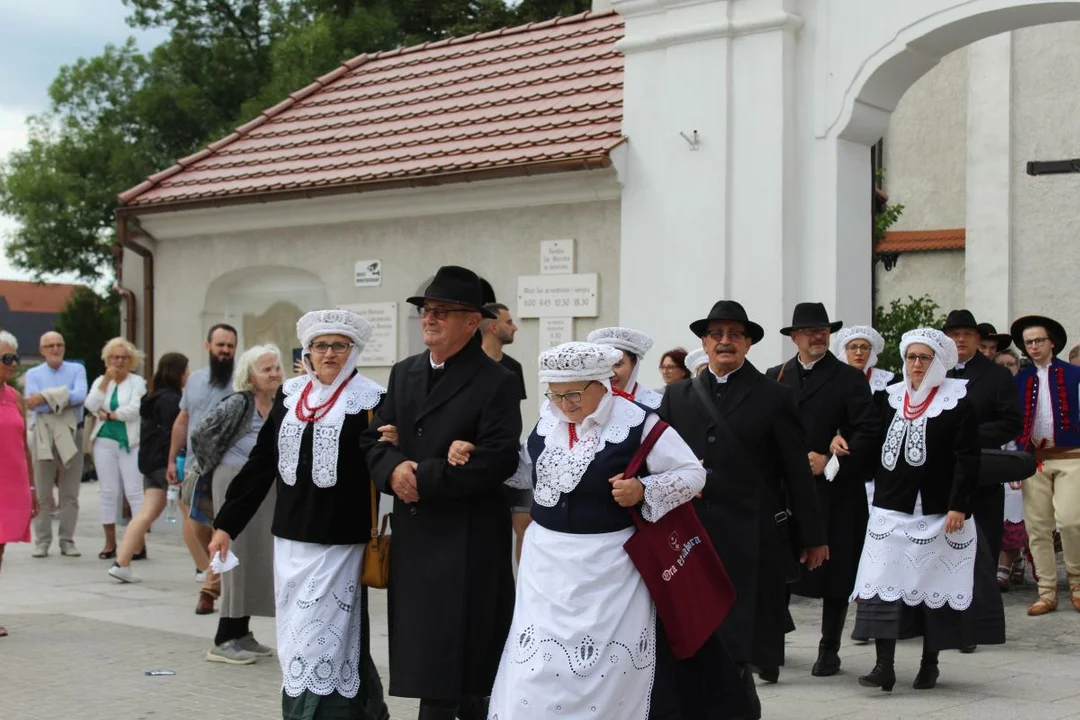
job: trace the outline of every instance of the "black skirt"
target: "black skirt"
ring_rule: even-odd
[[[925,605],[909,606],[901,600],[885,601],[876,596],[870,599],[857,599],[856,618],[852,636],[856,638],[892,639],[900,640],[923,636],[926,651],[957,649],[973,645],[1005,644],[1005,622],[1000,590],[996,581],[996,558],[992,557],[986,538],[979,533],[973,581],[973,597],[971,605],[965,610],[959,611],[947,606],[935,610]]]

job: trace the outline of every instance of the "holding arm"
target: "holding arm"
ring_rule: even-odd
[[[805,434],[799,419],[794,392],[784,386],[777,411],[774,416],[773,429],[775,446],[780,450],[784,490],[789,508],[798,521],[803,552],[801,560],[806,564],[808,570],[814,570],[828,559],[829,553],[814,480],[807,463]]]
[[[105,401],[105,392],[109,383],[104,376],[99,376],[93,383],[89,393],[88,393],[84,402],[84,407],[86,411],[96,414],[104,407]]]
[[[146,393],[146,384],[142,377],[134,374],[129,374],[126,380],[132,390],[128,400],[118,405],[117,410],[110,412],[114,419],[124,422],[129,422],[139,419],[139,414],[141,399]]]
[[[847,425],[840,443],[845,444],[850,459],[845,470],[851,468],[861,481],[867,475],[871,474],[880,451],[881,420],[869,386],[860,376],[853,379],[851,392],[848,393],[845,410]]]
[[[952,484],[949,501],[949,511],[946,524],[946,532],[962,529],[965,517],[970,513],[970,500],[978,484],[981,453],[979,438],[979,428],[973,407],[967,400],[961,400],[955,411],[959,415],[952,447],[954,458]]]
[[[641,510],[642,516],[646,521],[655,522],[675,508],[693,499],[705,485],[706,471],[689,447],[673,428],[667,427],[660,436],[646,458],[646,465],[651,474],[641,478],[624,479],[621,473],[611,479],[615,501],[625,507],[631,506],[637,502],[627,505],[618,493],[621,484],[630,484],[633,491],[625,500],[636,498],[643,503]],[[647,435],[660,419],[652,413],[645,421],[643,435]]]

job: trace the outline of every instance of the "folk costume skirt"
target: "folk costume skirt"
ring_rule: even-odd
[[[975,644],[1002,644],[1005,640],[1003,607],[996,583],[996,562],[972,519],[968,519],[961,531],[947,535],[944,531],[946,514],[922,515],[920,496],[911,515],[873,506],[852,599],[858,604],[853,636],[881,639],[904,639],[923,636],[926,649],[933,651],[953,649]]]
[[[550,530],[533,522],[526,532],[518,579],[513,620],[492,692],[488,720],[537,720],[549,718],[647,720],[656,663],[656,614],[645,584],[622,545],[634,532],[633,528],[602,534],[568,534]]]
[[[240,618],[253,616],[271,617],[275,615],[273,558],[275,537],[270,533],[276,500],[276,486],[272,485],[266,497],[245,529],[231,544],[231,548],[241,563],[236,568],[221,575],[220,615],[226,618]],[[224,504],[228,487],[242,468],[229,465],[220,465],[213,471],[213,496],[215,515]]]

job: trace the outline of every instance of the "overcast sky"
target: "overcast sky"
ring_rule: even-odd
[[[26,141],[26,117],[48,109],[47,88],[61,67],[78,59],[99,54],[108,43],[120,44],[130,36],[136,36],[141,49],[145,50],[167,37],[164,32],[138,33],[125,24],[127,9],[121,0],[0,0],[0,162],[13,150],[22,147]],[[0,252],[0,279],[23,279],[29,277],[11,268],[4,253]],[[0,215],[0,242],[16,225],[11,219]]]

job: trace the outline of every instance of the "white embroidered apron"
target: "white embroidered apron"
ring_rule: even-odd
[[[347,698],[356,697],[360,684],[359,669],[361,642],[360,579],[365,545],[325,545],[300,542],[274,537],[274,552],[277,652],[283,675],[283,691],[293,698],[308,690],[320,696],[337,692]]]
[[[655,662],[655,609],[646,586],[622,546],[635,529],[593,535],[560,533],[532,523],[526,531],[518,580],[514,617],[493,689],[488,720],[538,720],[542,718],[644,720],[648,717]]]

